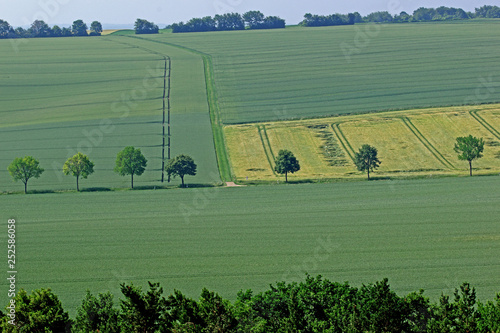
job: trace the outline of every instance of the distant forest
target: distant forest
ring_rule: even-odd
[[[459,8],[447,7],[442,6],[435,9],[422,7],[414,11],[412,15],[403,11],[399,14],[393,15],[386,11],[380,12],[375,12],[363,17],[358,12],[346,14],[335,14],[326,16],[314,15],[308,13],[304,15],[304,20],[298,24],[305,27],[323,26],[350,25],[358,23],[393,23],[462,20],[476,18],[500,18],[500,7],[496,6],[484,6],[475,9],[474,13],[465,11]],[[209,16],[202,18],[194,18],[187,22],[175,23],[167,27],[172,29],[173,33],[186,32],[223,31],[232,30],[285,28],[285,20],[275,16],[266,17],[259,11],[251,11],[242,15],[235,13],[221,15],[217,15],[213,18]]]
[[[395,23],[464,20],[476,18],[500,18],[500,7],[486,5],[479,8],[475,8],[475,12],[467,12],[462,9],[442,6],[437,8],[426,8],[422,7],[414,11],[411,15],[404,11],[399,14],[393,15],[386,11],[375,12],[363,17],[358,12],[346,14],[334,14],[325,16],[308,13],[304,15],[304,20],[298,24],[307,27],[323,26],[352,25],[358,23]],[[229,13],[201,18],[194,18],[185,23],[181,22],[167,26],[173,33],[186,32],[220,31],[254,29],[268,29],[285,28],[285,20],[275,16],[265,16],[259,11],[250,11],[242,15],[235,13]],[[99,36],[103,30],[100,22],[94,21],[89,27],[81,20],[74,21],[71,27],[50,26],[42,20],[35,20],[27,30],[21,27],[14,28],[6,21],[0,19],[0,39],[11,38],[69,37],[74,36]],[[136,34],[152,34],[160,32],[158,26],[151,22],[141,19],[137,19],[134,29]]]
[[[285,28],[285,20],[275,16],[264,17],[264,14],[259,11],[250,11],[242,15],[235,13],[231,13],[220,15],[216,15],[213,18],[209,16],[202,18],[194,18],[185,23],[181,22],[172,24],[166,28],[171,28],[173,33],[186,32],[222,31],[252,29],[266,29]]]

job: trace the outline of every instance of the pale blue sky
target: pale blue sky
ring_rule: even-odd
[[[487,4],[493,4],[485,0],[443,0],[439,1],[421,0],[355,0],[343,1],[309,0],[305,1],[291,0],[149,0],[142,1],[136,0],[18,0],[14,1],[0,0],[0,19],[6,20],[15,27],[20,26],[29,26],[35,19],[43,19],[50,25],[59,24],[68,25],[77,19],[82,19],[89,24],[92,20],[97,20],[104,24],[125,24],[132,25],[136,18],[143,18],[161,25],[182,21],[186,21],[193,17],[200,17],[231,12],[243,13],[250,10],[260,10],[266,15],[275,15],[285,19],[288,25],[300,22],[306,12],[323,15],[337,13],[346,13],[358,11],[363,15],[376,11],[388,11],[394,14],[404,10],[410,13],[420,7],[436,7],[441,6],[460,7],[467,11],[474,11],[474,8]]]

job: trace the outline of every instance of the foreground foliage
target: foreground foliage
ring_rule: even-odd
[[[2,318],[0,322],[0,327],[2,332],[68,332],[71,325],[68,313],[63,310],[62,304],[56,295],[52,292],[50,288],[44,289],[34,290],[29,296],[25,290],[21,289],[14,298],[15,304],[15,317],[13,318],[2,314]],[[11,313],[9,308],[6,307],[7,313]]]
[[[490,301],[484,304],[476,301],[475,289],[465,282],[455,291],[453,301],[447,295],[442,295],[438,303],[432,303],[423,294],[423,290],[401,297],[391,290],[387,279],[357,288],[345,283],[332,282],[319,276],[313,277],[307,275],[305,281],[298,283],[279,282],[268,290],[254,296],[251,290],[239,291],[234,305],[215,293],[203,288],[199,301],[190,299],[177,290],[166,298],[162,296],[163,290],[158,283],[149,283],[149,291],[143,292],[139,286],[121,284],[121,291],[125,298],[121,303],[120,310],[113,306],[113,297],[109,292],[95,297],[88,291],[79,308],[73,327],[56,296],[48,289],[37,290],[28,296],[22,289],[16,298],[16,326],[9,324],[7,316],[2,315],[1,326],[4,332],[44,331],[55,332],[71,331],[78,332],[498,332],[500,328],[500,294],[497,294],[495,302]]]

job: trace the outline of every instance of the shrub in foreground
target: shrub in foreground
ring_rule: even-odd
[[[159,283],[150,283],[147,292],[132,284],[120,286],[124,299],[120,300],[120,309],[114,306],[112,296],[109,292],[95,297],[88,291],[77,311],[78,315],[72,328],[74,332],[275,332],[500,332],[500,294],[492,301],[486,303],[476,302],[475,289],[465,282],[456,290],[452,299],[444,294],[436,304],[423,295],[423,290],[401,297],[391,290],[387,279],[356,288],[346,283],[332,282],[319,276],[313,277],[307,275],[304,282],[280,282],[255,296],[251,290],[240,291],[234,304],[207,289],[202,290],[199,300],[188,298],[177,290],[165,298]],[[16,326],[9,325],[7,314],[2,314],[1,327],[3,332],[69,332],[71,323],[56,296],[48,290],[41,289],[28,296],[22,289],[16,297]]]

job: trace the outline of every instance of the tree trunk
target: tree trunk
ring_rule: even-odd
[[[367,170],[368,180],[370,180],[370,169],[368,168]]]
[[[25,186],[25,190],[24,190],[26,195],[27,191],[27,180],[24,184]]]
[[[287,182],[287,172],[285,172],[285,182]]]
[[[79,176],[76,177],[77,190],[79,193]]]
[[[183,178],[184,176],[179,177],[181,178],[182,186],[182,187],[186,187],[184,185],[184,179]]]
[[[134,174],[132,172],[131,177],[131,187],[133,190],[133,178]]]
[[[469,162],[470,176],[472,176],[472,161],[470,160]]]

